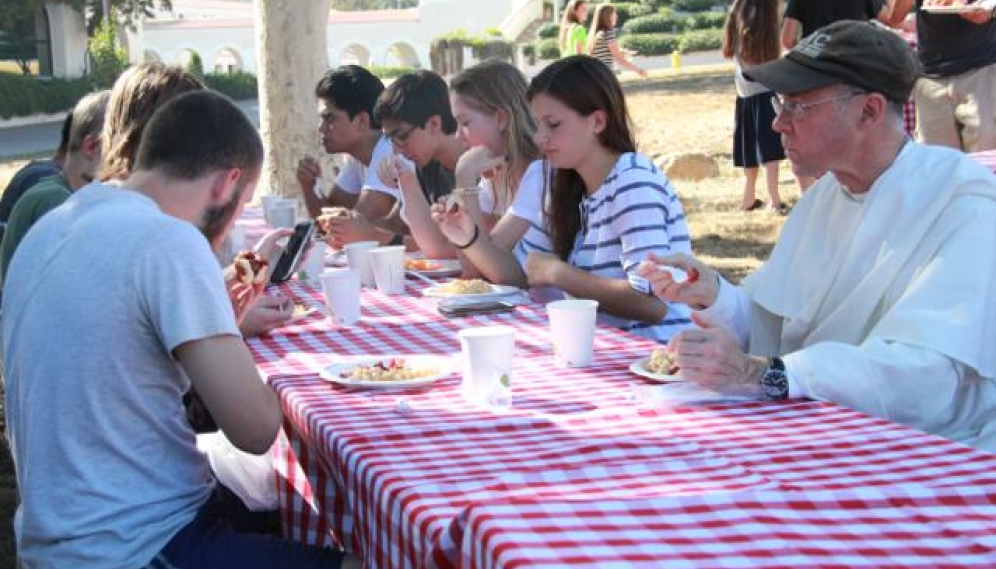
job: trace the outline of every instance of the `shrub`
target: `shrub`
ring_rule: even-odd
[[[623,32],[629,34],[647,34],[677,32],[683,29],[681,20],[672,18],[662,14],[653,14],[644,16],[628,21],[622,28]]]
[[[411,73],[415,70],[413,67],[399,66],[383,66],[373,65],[368,68],[371,73],[382,79],[393,79],[406,74]]]
[[[711,29],[685,32],[680,36],[679,47],[680,51],[684,52],[703,51],[719,49],[722,47],[723,39],[723,30],[719,29]]]
[[[674,0],[672,5],[675,10],[690,12],[701,12],[711,10],[714,5],[718,5],[724,3],[719,0]]]
[[[657,33],[653,34],[629,34],[621,37],[619,41],[623,48],[633,50],[639,54],[645,56],[662,55],[668,54],[678,49],[679,38],[677,34],[669,33]]]
[[[550,22],[541,25],[537,31],[537,38],[542,39],[558,38],[559,34],[559,24]]]
[[[634,2],[614,3],[618,17],[617,26],[623,26],[631,19],[652,14],[654,10],[649,6]]]
[[[205,77],[202,57],[196,52],[192,52],[188,64],[188,71],[196,78],[203,80]]]
[[[537,57],[542,60],[548,60],[560,58],[560,52],[557,39],[542,39],[533,43],[535,52]]]
[[[725,12],[702,12],[690,15],[684,18],[683,23],[683,29],[687,31],[698,30],[718,29],[723,27],[725,22],[726,16]]]
[[[71,109],[80,98],[94,89],[91,78],[61,79],[40,78],[0,72],[0,117],[7,118],[44,113],[55,113]]]
[[[112,20],[104,20],[99,25],[88,43],[88,48],[93,66],[90,71],[90,75],[94,84],[101,88],[110,88],[116,79],[127,66],[127,56],[125,50],[117,45],[116,30]]]
[[[256,75],[244,72],[239,71],[230,73],[208,74],[203,77],[205,83],[208,87],[224,94],[235,100],[253,99],[258,97],[258,85]]]

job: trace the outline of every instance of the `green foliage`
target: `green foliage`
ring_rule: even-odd
[[[560,58],[560,51],[557,38],[555,38],[538,40],[533,43],[534,48],[537,58],[544,60],[550,60]]]
[[[720,5],[724,3],[722,0],[674,0],[672,5],[675,10],[689,12],[699,12],[711,10],[714,5]]]
[[[652,13],[653,9],[646,5],[635,2],[623,2],[614,4],[618,18],[617,25],[622,27],[630,19],[648,15]]]
[[[256,76],[252,74],[240,71],[230,73],[210,74],[203,76],[203,80],[208,87],[224,94],[235,100],[241,100],[258,98],[258,84]]]
[[[684,24],[683,29],[687,31],[698,30],[706,30],[723,28],[726,17],[726,12],[713,12],[702,12],[690,15],[684,18]]]
[[[537,37],[540,39],[544,39],[557,38],[559,34],[559,24],[557,23],[550,22],[544,24],[538,28],[537,33]]]
[[[644,56],[663,55],[668,54],[678,49],[679,41],[679,35],[672,33],[652,33],[650,34],[628,34],[621,37],[619,41],[623,48],[632,50]]]
[[[367,68],[369,71],[376,76],[382,79],[393,79],[405,74],[411,73],[415,70],[413,67],[399,66],[382,66],[374,65]]]
[[[92,82],[87,78],[71,79],[39,79],[39,78],[0,72],[0,117],[7,118],[37,114],[50,114],[71,109],[80,98],[94,89]]]
[[[474,55],[478,60],[493,59],[499,59],[505,61],[513,61],[516,48],[514,42],[504,38],[498,30],[487,30],[483,36],[470,36],[465,29],[456,29],[440,35],[432,40],[430,49],[431,53],[444,49],[462,47],[470,47]]]
[[[11,60],[16,62],[24,75],[29,75],[31,71],[29,63],[37,57],[33,25],[27,20],[12,24],[13,31],[0,31],[0,60]]]
[[[102,21],[87,45],[93,64],[90,75],[95,85],[100,88],[109,88],[127,66],[127,58],[125,50],[117,45],[115,25],[112,21]]]
[[[200,55],[194,50],[191,54],[188,64],[188,71],[193,75],[199,79],[204,79],[205,74],[204,72],[203,61]]]
[[[723,30],[719,29],[689,31],[682,34],[679,43],[679,51],[684,52],[704,51],[721,49],[723,41]]]
[[[662,14],[653,14],[646,16],[640,17],[629,21],[622,27],[622,31],[626,34],[638,34],[669,33],[678,32],[684,29],[682,19],[672,18]]]

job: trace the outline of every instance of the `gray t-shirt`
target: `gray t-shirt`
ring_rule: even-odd
[[[14,254],[4,288],[3,343],[7,385],[6,399],[8,430],[22,502],[15,520],[19,553],[27,567],[143,567],[191,520],[210,495],[214,482],[205,457],[196,450],[195,436],[186,420],[181,399],[191,384],[171,352],[183,342],[239,333],[220,271],[206,239],[195,226],[164,214],[151,199],[134,191],[93,183],[39,220]]]

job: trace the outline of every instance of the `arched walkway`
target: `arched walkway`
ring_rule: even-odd
[[[353,64],[365,67],[369,67],[371,62],[371,54],[369,49],[360,44],[354,43],[346,47],[340,58],[339,65],[348,65]]]
[[[398,42],[389,46],[384,58],[384,65],[392,67],[415,67],[419,66],[419,58],[414,48],[409,43]]]
[[[238,52],[232,48],[223,48],[215,57],[212,68],[214,73],[227,73],[240,72],[244,70],[244,66],[242,58]]]

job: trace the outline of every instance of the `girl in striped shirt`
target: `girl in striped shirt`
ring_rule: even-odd
[[[603,63],[612,71],[616,63],[621,67],[635,72],[643,78],[647,78],[647,71],[631,62],[628,56],[634,53],[621,49],[616,38],[615,30],[618,19],[615,7],[607,3],[598,5],[595,9],[591,27],[588,36],[588,53]]]

